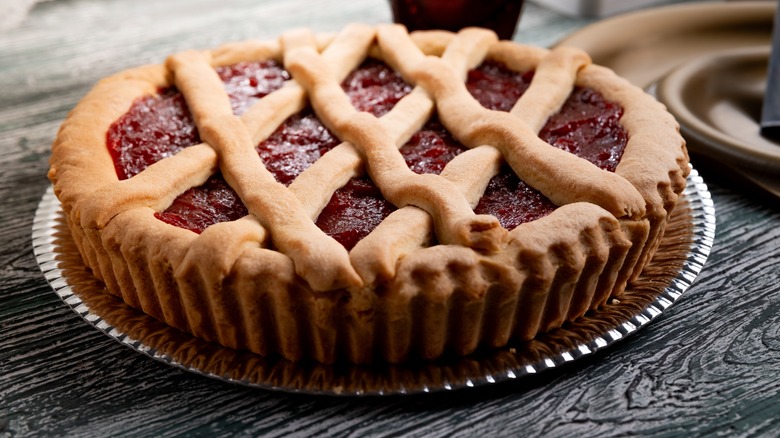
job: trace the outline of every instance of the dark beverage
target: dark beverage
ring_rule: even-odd
[[[524,0],[391,0],[392,9],[395,22],[403,24],[410,30],[439,29],[455,31],[465,27],[474,26],[489,28],[495,31],[501,39],[511,39],[518,22]]]

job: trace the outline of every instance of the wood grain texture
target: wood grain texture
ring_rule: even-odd
[[[295,395],[250,389],[196,376],[154,361],[125,348],[86,324],[59,300],[46,283],[33,257],[30,235],[34,211],[48,184],[46,177],[50,144],[64,115],[100,77],[138,64],[161,61],[166,54],[182,49],[212,47],[231,40],[271,37],[290,27],[309,26],[319,30],[337,30],[350,20],[374,23],[390,21],[389,8],[384,0],[313,1],[173,0],[163,2],[60,0],[39,4],[20,28],[0,34],[0,381],[0,436],[180,436],[433,436],[628,436],[775,436],[780,432],[780,203],[723,181],[721,172],[702,172],[712,191],[719,222],[714,250],[695,285],[661,318],[617,345],[566,367],[515,382],[450,393],[406,397],[338,398]],[[547,45],[584,22],[560,17],[528,4],[517,39]]]

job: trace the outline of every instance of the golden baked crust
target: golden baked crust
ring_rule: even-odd
[[[229,347],[296,360],[371,362],[437,358],[447,350],[463,356],[480,347],[504,346],[510,339],[526,340],[576,318],[621,293],[651,259],[688,174],[687,155],[674,119],[652,98],[605,68],[591,65],[587,54],[569,47],[550,51],[497,40],[493,33],[484,29],[407,34],[403,27],[350,25],[336,36],[318,36],[303,30],[286,33],[279,41],[235,43],[213,51],[180,53],[170,57],[164,66],[148,66],[117,74],[98,83],[64,122],[53,147],[50,176],[83,259],[113,295],[172,326]],[[137,98],[174,84],[184,95],[203,141],[123,181],[118,179],[106,145],[106,130]],[[630,137],[621,161],[613,174],[547,144],[536,136],[549,116],[559,110],[575,84],[592,88],[624,107],[621,123]],[[276,181],[259,158],[253,147],[308,104],[343,143],[323,156],[286,187]],[[313,224],[334,191],[366,171],[388,200],[400,207],[349,252]],[[153,216],[188,188],[200,185],[218,168],[249,210],[248,217],[211,226],[199,235],[164,223]],[[507,231],[491,216],[474,214],[472,209],[504,160],[524,180],[560,207],[548,216]],[[416,88],[381,119],[354,109],[338,83],[368,55],[380,58]],[[214,66],[274,58],[283,63],[294,79],[260,101],[240,117],[235,117]],[[486,59],[496,59],[516,71],[537,70],[531,86],[509,113],[486,110],[470,96],[464,84],[467,71]],[[409,170],[397,150],[425,123],[435,109],[446,128],[469,149],[451,161],[440,175],[418,175]]]

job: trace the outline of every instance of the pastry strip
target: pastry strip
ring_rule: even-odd
[[[424,209],[432,215],[439,240],[444,243],[453,243],[492,252],[498,251],[505,237],[505,232],[495,217],[488,215],[475,215],[466,200],[446,179],[430,174],[419,175],[410,170],[394,144],[393,138],[380,120],[370,114],[357,112],[339,85],[327,64],[312,48],[302,48],[286,55],[286,65],[295,78],[308,90],[315,110],[323,122],[341,138],[349,142],[361,151],[366,158],[366,166],[369,174],[386,199],[398,206],[415,205]]]
[[[411,60],[410,65],[401,66],[399,71],[412,83],[422,85],[433,97],[437,103],[440,119],[452,134],[467,147],[489,144],[499,149],[506,160],[520,178],[541,192],[557,205],[583,201],[592,202],[603,207],[618,217],[634,217],[642,215],[645,209],[644,200],[629,182],[615,174],[600,169],[585,160],[551,146],[539,139],[532,128],[511,115],[485,109],[470,95],[464,84],[442,59],[431,57],[421,58],[422,54],[414,44],[387,41],[387,47],[382,47],[383,53],[389,53],[389,59]],[[566,53],[554,61],[565,60],[561,63],[574,71],[557,78],[564,80],[567,75],[571,80],[582,65],[577,62],[566,62],[566,56],[581,56],[571,49],[565,49]],[[541,91],[533,91],[534,83],[529,89],[533,96],[538,93],[561,94],[554,89],[545,91],[546,85],[537,83]],[[380,32],[380,46],[383,40]],[[417,51],[416,55],[406,53]]]
[[[224,178],[237,192],[254,216],[271,229],[273,243],[293,259],[296,272],[307,281],[314,290],[329,290],[360,284],[360,279],[354,271],[344,248],[316,227],[298,199],[285,187],[277,182],[264,166],[254,150],[254,140],[266,133],[252,137],[247,126],[233,114],[222,86],[210,65],[210,60],[205,55],[194,52],[186,52],[170,58],[168,63],[175,76],[177,84],[184,94],[203,138],[218,151]],[[278,112],[262,111],[269,106],[259,105],[249,110],[247,119],[255,121],[252,125],[259,130],[267,124],[256,122],[274,116],[283,121]],[[282,92],[291,95],[286,99],[278,97],[281,93],[271,96],[270,101],[294,102],[286,106],[290,112],[300,108],[295,103],[300,93],[285,86]],[[365,27],[355,27],[344,30],[351,37],[363,33],[365,52],[373,36],[373,30]],[[333,44],[330,57],[350,55],[357,60],[361,48],[349,50],[344,44]],[[296,33],[286,38],[287,46],[309,44],[306,33]],[[260,237],[265,236],[251,219],[246,219],[237,224],[255,228],[255,232],[243,235]],[[224,261],[219,265],[226,266],[230,261]],[[214,232],[205,234],[204,241]],[[189,259],[202,259],[203,255]]]
[[[228,183],[239,195],[251,213],[270,230],[273,243],[283,252],[293,259],[296,272],[307,281],[314,290],[325,290],[359,284],[359,278],[350,265],[347,253],[340,244],[322,232],[306,215],[301,204],[265,167],[255,151],[248,129],[238,117],[234,116],[222,83],[210,64],[210,59],[205,55],[195,52],[185,52],[169,58],[168,63],[174,74],[176,85],[184,95],[202,138],[217,151],[223,176]],[[232,251],[220,265],[230,264],[236,251]],[[246,234],[245,239],[253,235]]]
[[[418,212],[402,209],[393,213],[368,236],[358,243],[351,253],[353,262],[363,278],[370,282],[377,276],[387,279],[395,276],[395,264],[403,255],[423,246],[429,238],[428,233],[414,231],[418,229],[427,230],[429,225]],[[560,109],[572,88],[578,71],[590,61],[587,55],[580,51],[571,49],[562,49],[540,58],[539,66],[528,65],[529,68],[538,68],[541,73],[535,82],[513,108],[512,115],[518,119],[533,113],[532,124],[536,130],[534,138],[549,116]],[[463,153],[446,166],[441,176],[453,179],[476,190],[469,195],[472,206],[476,205],[489,180],[498,173],[501,156],[497,151],[492,156],[486,153],[474,154],[469,151]],[[444,62],[454,63],[460,66],[453,75],[463,72],[461,82],[465,82],[465,71],[478,65],[482,58],[487,50],[480,51],[478,47],[489,47],[481,31],[465,30],[458,34],[445,50],[442,58]],[[404,32],[396,26],[386,26],[379,29],[380,45],[389,62],[407,75],[414,75],[414,70],[408,66],[416,62],[424,62],[424,57],[416,46],[403,38]],[[385,245],[388,235],[400,236],[393,245]],[[461,165],[462,161],[471,163],[471,170]]]

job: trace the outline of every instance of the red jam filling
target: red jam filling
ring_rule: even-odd
[[[623,111],[621,107],[615,103],[607,101],[595,90],[577,87],[573,92],[560,111],[551,117],[540,132],[540,138],[552,145],[572,153],[591,162],[602,169],[614,172],[621,158],[628,139],[625,131],[619,123]]]
[[[372,230],[378,226],[380,222],[396,209],[394,205],[384,199],[378,187],[368,178],[352,178],[346,185],[335,192],[328,204],[320,214],[315,224],[349,250]]]
[[[267,167],[280,183],[288,185],[302,172],[340,142],[319,120],[309,109],[308,109],[289,118],[267,139],[257,146],[258,153]],[[367,61],[344,80],[342,86],[356,110],[369,112],[378,117],[388,112],[403,97],[411,91],[411,87],[404,83],[398,74],[376,61]]]
[[[588,160],[602,169],[614,171],[626,145],[627,135],[619,123],[623,108],[614,103],[607,101],[595,90],[576,87],[559,112],[550,117],[540,133],[540,138],[552,145]],[[492,179],[474,211],[479,214],[490,214],[497,217],[502,226],[510,230],[523,223],[532,221],[548,215],[556,208],[545,196],[522,181],[510,169],[506,168]],[[486,108],[503,111],[509,111],[529,86],[535,72],[516,73],[495,62],[487,62],[468,73],[467,87],[472,96]]]
[[[236,193],[225,181],[219,173],[208,179],[206,183],[196,188],[191,188],[177,198],[171,206],[163,212],[155,215],[160,219],[169,224],[200,233],[207,227],[215,223],[237,220],[249,213]]]
[[[262,97],[282,87],[285,81],[290,79],[290,74],[274,61],[266,61],[264,62],[243,62],[229,66],[219,67],[215,70],[223,82],[230,101],[234,114],[241,115]]]
[[[380,191],[368,177],[353,179],[345,186],[335,192],[330,201],[320,214],[316,223],[322,230],[349,249],[373,230],[383,220],[396,209],[394,205],[383,198]],[[420,130],[400,150],[408,166],[416,173],[441,173],[446,163],[466,149],[455,140],[438,121],[431,120]]]
[[[173,155],[182,149],[200,142],[200,138],[182,94],[172,89],[161,90],[158,95],[142,98],[135,102],[131,109],[113,124],[107,132],[107,145],[113,159],[119,179],[127,179],[137,174],[150,165],[162,159]]]
[[[290,117],[270,136],[264,141],[259,144],[256,148],[266,167],[275,177],[281,183],[288,185],[302,172],[328,151],[339,144],[339,140],[327,129],[311,111],[307,109]]]
[[[108,144],[120,179],[129,178],[155,162],[199,141],[198,133],[181,94],[171,88],[156,96],[140,99],[108,132]],[[618,123],[623,110],[593,90],[576,88],[560,112],[549,119],[539,136],[549,143],[589,160],[601,168],[614,171],[628,138]],[[268,138],[257,146],[258,153],[277,180],[288,185],[304,170],[340,142],[321,123],[309,109],[291,117]],[[383,198],[380,191],[368,177],[353,180],[336,192],[317,220],[318,226],[350,250],[396,208]],[[177,198],[171,206],[156,217],[170,224],[198,232],[215,223],[237,219],[247,214],[247,209],[218,173],[200,187],[192,188]],[[517,178],[511,169],[507,168],[491,180],[474,212],[495,215],[504,227],[510,229],[548,214],[556,208],[549,200]],[[356,108],[381,117],[412,89],[399,75],[380,62],[367,61],[343,82],[342,86]],[[243,63],[217,70],[224,83],[235,114],[241,114],[258,99],[280,87],[290,76],[273,61],[261,63]],[[497,63],[487,62],[468,73],[467,88],[484,107],[507,112],[529,86],[534,72],[518,74]],[[452,158],[466,149],[436,120],[431,120],[400,150],[410,168],[417,173],[439,173]]]
[[[158,95],[141,98],[134,103],[129,111],[112,124],[107,133],[107,145],[114,162],[117,174],[120,179],[130,178],[152,164],[166,157],[171,156],[186,147],[200,143],[199,135],[182,94],[172,87],[161,91]],[[232,66],[216,68],[216,71],[225,85],[234,113],[240,114],[258,99],[281,87],[285,80],[289,79],[289,74],[275,61],[240,63]]]

